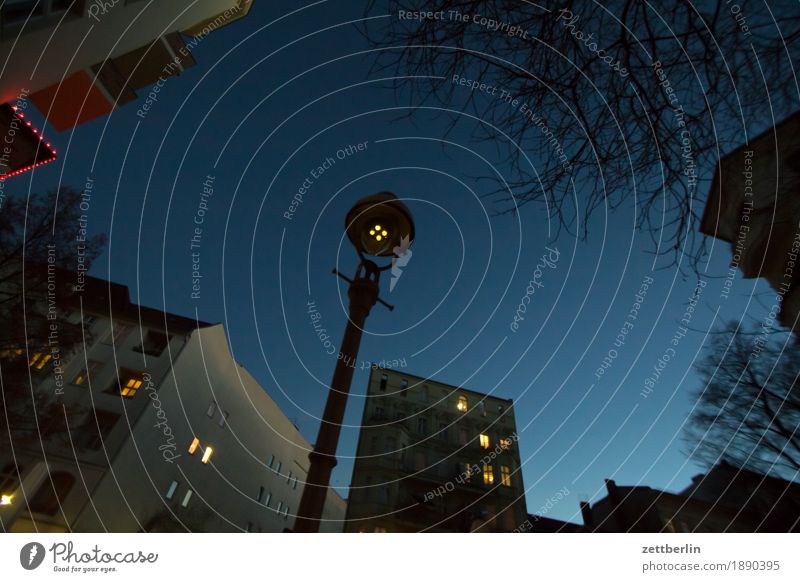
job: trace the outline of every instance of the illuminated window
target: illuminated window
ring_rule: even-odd
[[[199,445],[199,439],[195,437],[190,445],[188,449],[188,453],[191,455],[195,453]]]
[[[485,449],[488,449],[490,446],[490,440],[488,435],[486,434],[480,434],[479,438],[480,446]]]
[[[181,506],[183,507],[187,507],[191,498],[193,494],[193,490],[189,489],[184,496],[183,501],[182,499]]]
[[[170,500],[171,499],[172,499],[178,487],[178,482],[173,480],[170,485],[166,494],[166,499]]]
[[[502,465],[501,468],[501,484],[505,486],[509,487],[511,486],[510,469],[508,466]]]
[[[51,354],[47,354],[40,352],[36,352],[38,353],[34,353],[29,362],[29,366],[37,370],[42,370],[45,366],[52,358]]]
[[[471,476],[473,470],[471,465],[469,464],[471,463],[465,463],[463,466],[463,475],[464,479],[466,482],[470,482]]]
[[[137,375],[128,375],[121,379],[121,396],[128,398],[133,398],[143,383],[141,376]]]
[[[72,380],[72,384],[80,386],[85,384],[90,381],[93,375],[102,368],[102,362],[90,360],[88,362],[88,366],[80,371]]]
[[[511,446],[511,439],[502,438],[498,440],[501,447],[501,448],[505,449],[509,449]]]
[[[212,447],[207,446],[204,451],[204,453],[202,458],[202,462],[203,464],[207,464],[213,452],[213,451]]]
[[[226,411],[220,411],[220,418],[218,424],[221,427],[225,427],[225,426],[229,417],[229,413]]]
[[[459,396],[458,398],[457,409],[461,412],[466,412],[468,409],[468,401],[466,396]]]
[[[492,466],[484,464],[483,467],[483,478],[484,484],[490,485],[494,483],[494,479],[493,470]]]

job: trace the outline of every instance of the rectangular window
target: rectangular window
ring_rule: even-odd
[[[297,477],[293,477],[292,484],[292,488],[293,490],[296,489],[298,480]]]
[[[284,504],[280,501],[279,501],[276,508],[276,512],[279,513],[281,512],[283,505]]]
[[[447,423],[439,423],[439,438],[443,441],[447,442],[448,440],[447,427],[448,427]]]
[[[423,417],[421,417],[417,419],[417,432],[422,435],[426,435],[427,433],[427,419]]]
[[[421,393],[420,392],[422,402],[428,402],[430,397],[430,391],[428,386],[423,386]]]
[[[121,415],[108,411],[95,408],[94,415],[95,419],[91,419],[91,412],[89,422],[90,428],[87,433],[86,447],[92,450],[99,450],[103,442],[108,436],[113,429]],[[97,427],[99,428],[98,432],[94,432],[94,421],[96,418]]]
[[[264,505],[265,507],[269,507],[271,501],[272,493],[270,492],[269,494],[268,492],[264,500]]]
[[[282,464],[280,461],[277,461],[277,463],[275,467],[275,472],[280,475],[281,468]]]
[[[404,398],[405,397],[407,396],[408,386],[408,380],[406,379],[402,379],[400,384],[401,388],[401,394]]]
[[[132,349],[135,351],[156,357],[160,356],[166,348],[172,336],[153,330],[148,330],[142,343]]]
[[[46,365],[52,358],[52,355],[42,352],[38,352],[33,354],[33,355],[29,361],[29,367],[30,367],[36,370],[42,370]]]
[[[486,449],[490,448],[490,440],[488,435],[486,434],[480,434],[479,439],[480,447]]]
[[[272,455],[271,455],[268,463],[267,468],[272,468],[275,458],[274,454]]]
[[[459,431],[459,443],[463,445],[464,445],[468,444],[469,440],[469,435],[468,430],[464,428],[460,428]]]
[[[193,494],[193,490],[189,489],[184,496],[183,501],[182,499],[181,506],[183,507],[187,507],[191,498]]]
[[[170,485],[167,491],[166,495],[166,499],[171,500],[173,497],[178,487],[178,482],[173,480]]]
[[[396,452],[397,447],[397,443],[395,437],[386,437],[384,445],[384,454],[388,455]]]
[[[284,520],[287,520],[288,518],[289,510],[289,506],[287,505],[284,510]]]
[[[207,415],[209,418],[213,418],[216,412],[217,408],[217,403],[213,400],[212,400],[209,405],[209,406],[207,410]]]
[[[196,436],[191,443],[188,449],[188,454],[193,455],[196,451],[199,445],[199,440]]]
[[[265,489],[263,486],[259,487],[259,490],[257,498],[258,503],[263,503],[265,496]]]
[[[415,454],[415,471],[421,471],[425,470],[426,466],[426,459],[424,451],[417,451]]]
[[[490,485],[494,483],[494,479],[493,470],[492,466],[484,464],[483,467],[483,478],[484,484]]]
[[[202,463],[207,464],[213,453],[213,451],[212,447],[206,445],[202,459]]]
[[[459,396],[458,399],[457,406],[457,410],[461,412],[466,412],[468,409],[468,401],[466,396]]]
[[[501,484],[504,486],[509,487],[511,486],[510,469],[507,465],[501,465]]]
[[[290,470],[287,475],[287,479],[286,482],[289,483],[290,483],[292,477],[292,473]]]
[[[380,391],[386,391],[388,380],[388,375],[384,374],[381,375],[380,384]]]
[[[97,372],[99,372],[103,365],[102,362],[91,360],[87,361],[87,367],[82,369],[72,380],[72,384],[80,386],[88,383]]]
[[[118,390],[121,395],[126,398],[133,398],[141,387],[143,383],[143,374],[139,372],[134,371],[123,368],[119,370],[118,385],[115,380],[107,392],[110,393],[114,393]]]
[[[109,333],[107,337],[102,342],[108,345],[113,345],[118,348],[125,340],[133,328],[131,326],[119,323],[113,323],[113,333]]]
[[[501,438],[500,437],[499,442],[499,443],[502,449],[506,450],[510,449],[511,445],[511,439]]]
[[[227,423],[227,419],[229,418],[229,413],[226,411],[220,411],[220,416],[218,424],[221,427],[225,427]]]
[[[462,470],[465,482],[469,483],[470,482],[473,469],[470,463],[465,463]]]

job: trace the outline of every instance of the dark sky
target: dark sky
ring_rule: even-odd
[[[357,260],[343,236],[343,217],[355,199],[386,189],[406,199],[416,219],[417,235],[412,258],[390,294],[388,276],[383,279],[383,298],[397,306],[393,314],[376,305],[368,321],[359,360],[405,359],[409,373],[514,399],[529,511],[535,512],[565,486],[571,493],[548,515],[579,522],[578,500],[603,497],[603,478],[671,490],[682,489],[701,468],[686,460],[679,435],[691,405],[687,392],[699,384],[693,368],[705,335],[691,330],[680,342],[649,397],[640,395],[659,358],[667,351],[698,280],[685,272],[653,264],[651,239],[633,228],[637,210],[633,202],[609,215],[602,207],[593,215],[587,241],[559,234],[542,207],[526,204],[517,215],[495,216],[500,207],[485,196],[494,186],[475,177],[505,171],[495,146],[469,138],[475,119],[448,135],[443,131],[457,111],[409,110],[410,102],[396,98],[386,73],[371,73],[368,45],[350,22],[363,17],[359,7],[323,2],[288,16],[271,2],[259,1],[248,17],[208,36],[193,52],[199,65],[168,81],[144,120],[135,114],[145,95],[111,115],[64,133],[47,132],[61,160],[7,184],[7,194],[52,188],[60,182],[81,188],[88,176],[94,180],[89,231],[109,233],[110,245],[91,273],[131,286],[133,301],[213,322],[224,322],[236,359],[252,373],[313,442],[335,360],[318,340],[305,306],[313,300],[329,335],[338,343],[345,325],[346,287],[330,273],[333,266],[351,275]],[[730,255],[728,244],[713,245],[708,275],[690,327],[704,331],[716,320],[737,319],[747,310],[757,321],[765,312],[752,297],[766,286],[737,278],[729,300],[720,297]],[[333,483],[341,489],[349,484],[368,371],[356,371]],[[201,300],[192,300],[192,234],[205,180],[214,177],[200,243]],[[317,166],[346,146],[366,142],[366,149],[338,160],[315,181],[290,222],[283,217],[297,189]],[[547,246],[558,251],[558,261],[535,276],[541,281],[516,332],[509,327]],[[594,376],[626,321],[632,321],[625,343],[599,381]],[[654,277],[635,322],[627,317],[646,276]],[[706,193],[710,176],[707,171],[698,191]]]

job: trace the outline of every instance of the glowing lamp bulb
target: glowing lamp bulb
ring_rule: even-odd
[[[11,495],[3,494],[0,498],[0,505],[6,506],[11,505],[12,500],[12,496]]]

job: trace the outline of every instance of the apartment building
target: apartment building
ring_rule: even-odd
[[[81,294],[73,294],[69,307],[59,307],[58,321],[83,322],[86,344],[70,353],[47,350],[29,354],[28,364],[41,411],[47,402],[64,408],[62,423],[57,416],[36,429],[35,439],[1,437],[0,450],[0,522],[5,532],[126,532],[149,531],[279,532],[292,527],[307,472],[310,444],[252,375],[232,358],[224,328],[131,303],[128,287],[86,276]],[[342,531],[346,504],[334,490],[330,490],[321,531]],[[9,426],[1,426],[0,433],[8,436]]]
[[[511,532],[526,520],[524,489],[512,401],[388,369],[371,370],[349,496],[345,532]]]
[[[61,131],[109,113],[116,107],[136,100],[138,90],[151,86],[160,90],[165,80],[196,64],[190,51],[208,34],[247,15],[253,0],[194,0],[190,2],[131,0],[5,0],[0,8],[0,53],[7,55],[0,78],[0,103],[11,102],[26,94],[52,126]]]

